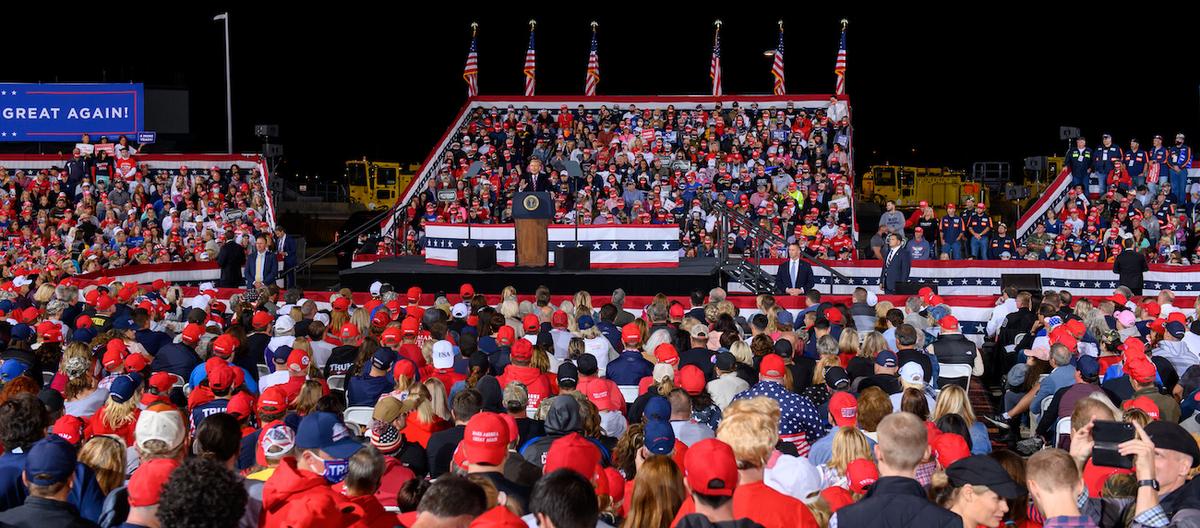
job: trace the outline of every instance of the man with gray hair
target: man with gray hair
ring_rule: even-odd
[[[632,313],[625,310],[624,305],[626,296],[626,292],[622,288],[618,288],[612,292],[610,303],[614,305],[618,311],[613,324],[619,328],[634,321],[635,317]]]
[[[1042,382],[1030,405],[1031,409],[1040,415],[1042,401],[1048,397],[1052,397],[1059,389],[1075,384],[1076,370],[1071,363],[1073,353],[1068,347],[1061,343],[1056,343],[1051,346],[1050,353],[1050,362],[1053,370]]]
[[[910,325],[920,333],[928,329],[930,325],[927,319],[919,313],[924,309],[924,304],[920,297],[916,296],[912,296],[907,299],[905,304],[906,312],[904,323]]]

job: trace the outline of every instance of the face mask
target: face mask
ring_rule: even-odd
[[[325,480],[331,484],[337,484],[344,480],[348,471],[348,460],[344,459],[331,459],[329,460],[323,460],[324,469],[322,475]]]

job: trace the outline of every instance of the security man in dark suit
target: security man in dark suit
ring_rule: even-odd
[[[911,265],[911,256],[909,252],[903,250],[904,240],[899,234],[894,233],[889,235],[888,243],[889,249],[884,256],[884,262],[880,279],[880,284],[885,294],[896,294],[896,284],[909,281]]]
[[[780,264],[776,276],[776,293],[796,296],[804,294],[814,287],[815,282],[812,267],[806,262],[800,259],[801,250],[799,245],[794,242],[788,245],[789,259]]]
[[[1127,238],[1122,241],[1123,250],[1115,260],[1113,270],[1119,277],[1119,284],[1128,287],[1135,296],[1142,295],[1144,284],[1144,273],[1149,269],[1146,257],[1141,253],[1134,250],[1132,238]]]

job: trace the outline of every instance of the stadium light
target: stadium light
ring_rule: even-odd
[[[227,119],[227,148],[229,154],[233,154],[233,137],[231,91],[231,75],[230,52],[229,27],[229,13],[226,12],[213,17],[213,21],[222,21],[224,24],[225,46],[226,101]]]

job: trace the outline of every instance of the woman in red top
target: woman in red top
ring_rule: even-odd
[[[436,386],[442,384],[435,378],[429,378],[424,384],[415,386],[422,401],[416,409],[408,413],[405,426],[401,431],[405,438],[426,448],[430,437],[434,433],[450,428],[452,424],[449,420],[449,407],[444,390],[435,390]]]
[[[109,434],[117,436],[124,440],[127,446],[132,446],[134,442],[134,434],[137,420],[140,414],[138,404],[141,399],[141,376],[135,373],[123,375],[116,378],[110,388],[108,401],[92,417],[85,429],[85,438],[101,435]]]

